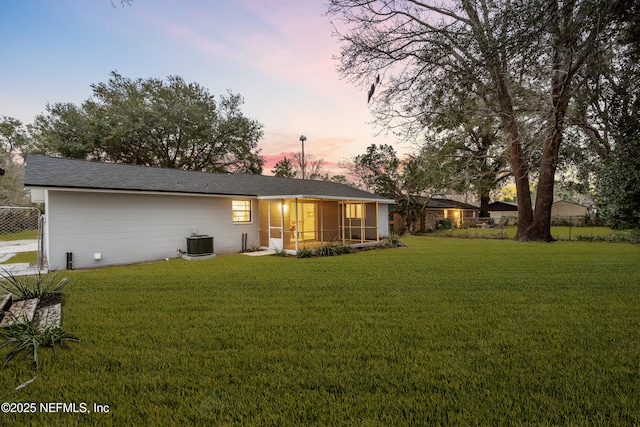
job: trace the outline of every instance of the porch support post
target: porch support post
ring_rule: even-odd
[[[340,210],[341,222],[340,227],[342,236],[342,240],[343,246],[346,242],[345,241],[345,235],[346,225],[345,221],[346,219],[345,215],[346,205],[344,201],[340,201]]]
[[[366,226],[366,207],[364,203],[364,201],[360,201],[361,211],[361,216],[360,220],[361,226],[360,224],[361,232],[361,243],[365,243],[365,237],[366,229],[365,224]]]
[[[299,221],[298,214],[299,216],[298,203],[298,198],[294,199],[295,207],[295,227],[294,231],[295,239],[295,248],[296,254],[299,250]]]
[[[283,248],[284,250],[284,205],[285,199],[281,199],[280,208],[280,220],[281,234],[283,242],[282,241]]]
[[[376,242],[379,242],[380,240],[379,229],[379,203],[377,202],[375,202],[376,222],[375,227],[376,225]]]
[[[319,229],[318,231],[321,244],[324,244],[324,232],[325,234],[324,227],[324,215],[323,208],[324,202],[323,204],[323,199],[320,199],[318,203],[319,207],[318,211],[319,211],[320,220]]]

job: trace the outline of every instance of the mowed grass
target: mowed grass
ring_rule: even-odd
[[[0,234],[0,242],[18,240],[38,239],[38,232],[37,228],[32,230],[25,230],[20,232],[12,233]]]
[[[553,244],[524,244],[511,241],[409,237],[405,248],[363,252],[339,257],[306,259],[228,255],[205,261],[173,261],[70,273],[74,281],[66,288],[62,327],[83,339],[52,358],[52,352],[41,350],[41,371],[34,382],[17,392],[13,388],[35,376],[25,359],[12,360],[0,374],[0,402],[60,402],[110,405],[109,413],[72,413],[0,414],[3,425],[275,425],[374,425],[640,425],[640,245],[559,241]]]
[[[37,262],[38,256],[38,252],[19,252],[14,255],[10,258],[0,263],[1,264],[27,263],[35,265]]]

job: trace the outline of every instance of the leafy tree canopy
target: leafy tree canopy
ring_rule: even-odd
[[[290,159],[285,156],[282,160],[277,162],[272,172],[276,176],[294,178],[302,178],[302,166],[304,162],[305,179],[309,180],[326,181],[333,180],[329,173],[324,170],[325,162],[323,158],[316,158],[314,154],[309,153],[305,154],[303,161],[301,152],[295,152]]]
[[[607,158],[601,163],[596,181],[596,191],[599,208],[606,223],[613,228],[640,228],[640,120],[637,115],[622,117],[617,127],[621,133],[616,137],[617,143],[615,148]]]
[[[412,0],[329,0],[329,15],[335,18],[336,35],[341,44],[339,73],[361,87],[368,87],[376,122],[406,138],[425,129],[451,129],[468,124],[467,117],[487,118],[499,125],[501,148],[506,156],[516,185],[518,205],[518,240],[552,241],[550,229],[555,176],[561,150],[567,141],[563,139],[572,105],[587,76],[598,71],[589,65],[620,31],[615,12],[624,2],[617,0],[536,0],[512,2],[489,0],[416,1]],[[537,194],[534,207],[531,191],[531,180],[537,180]]]
[[[365,153],[354,157],[352,163],[346,165],[360,187],[396,201],[396,210],[405,220],[406,229],[412,233],[420,230],[420,219],[432,197],[443,194],[457,182],[453,178],[457,166],[452,162],[445,159],[440,152],[436,152],[429,147],[425,147],[418,152],[402,160],[398,158],[394,149],[388,144],[379,145],[371,144]]]
[[[154,78],[132,80],[112,71],[110,81],[91,85],[94,95],[79,106],[69,103],[47,104],[47,114],[37,116],[30,130],[34,139],[33,151],[74,158],[94,159],[114,162],[213,172],[234,172],[261,173],[264,162],[256,145],[263,135],[262,124],[247,117],[239,110],[244,100],[240,95],[229,92],[217,101],[206,89],[195,83],[186,83],[180,76],[169,76],[166,81]]]
[[[0,121],[0,205],[5,206],[28,206],[30,202],[24,187],[24,165],[19,157],[22,153],[22,149],[28,144],[29,139],[28,134],[22,122],[14,118],[3,116]]]
[[[0,120],[0,146],[5,153],[12,154],[17,154],[28,144],[28,134],[22,122],[21,121],[11,117],[3,116]]]
[[[271,172],[275,175],[273,176],[292,178],[296,176],[296,172],[294,171],[292,163],[290,159],[285,156],[283,159],[277,162]]]

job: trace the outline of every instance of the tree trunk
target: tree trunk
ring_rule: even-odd
[[[559,135],[546,140],[539,172],[540,176],[539,175],[533,223],[525,232],[519,240],[532,241],[539,241],[550,242],[555,240],[552,236],[550,231],[551,223],[551,210],[553,202],[554,192],[554,180],[557,161],[557,151],[562,137]]]
[[[527,240],[526,235],[526,231],[533,225],[533,209],[531,199],[528,164],[528,162],[524,155],[521,144],[517,141],[511,143],[509,151],[509,158],[513,173],[516,186],[516,199],[518,207],[518,222],[515,240]]]
[[[555,240],[552,236],[550,231],[551,223],[551,212],[554,196],[555,173],[557,166],[559,150],[562,140],[562,124],[564,120],[564,111],[559,111],[557,108],[550,125],[552,128],[545,138],[543,153],[539,170],[539,175],[537,192],[533,223],[526,231],[522,240],[551,242]]]
[[[511,97],[508,93],[504,81],[498,80],[500,84],[498,86],[498,97],[501,109],[500,115],[503,128],[510,142],[509,151],[509,159],[516,187],[516,194],[518,209],[518,226],[515,238],[518,240],[526,240],[525,235],[525,230],[529,229],[533,223],[533,211],[531,199],[529,176],[529,167],[528,160],[523,151],[518,129],[515,119]]]
[[[407,215],[405,217],[406,230],[412,235],[417,233],[416,227],[416,222],[415,218],[413,214],[407,211]]]
[[[533,220],[533,211],[531,197],[529,175],[529,162],[523,151],[511,95],[507,83],[506,72],[499,59],[496,51],[486,51],[485,55],[489,64],[489,68],[492,72],[496,88],[496,93],[499,106],[499,115],[502,127],[509,143],[509,161],[512,171],[516,187],[516,195],[518,207],[518,227],[515,238],[519,241],[525,235],[524,231],[531,227]],[[467,5],[468,10],[475,15],[472,7]]]
[[[479,217],[482,218],[488,218],[490,215],[488,210],[488,206],[490,201],[490,192],[488,188],[483,187],[479,192],[480,206]]]
[[[573,56],[569,41],[561,39],[554,47],[555,53],[551,86],[551,110],[548,121],[540,167],[536,200],[533,223],[520,236],[518,240],[551,242],[555,240],[550,233],[551,222],[551,209],[553,205],[555,177],[564,126],[564,121],[570,97],[569,85],[572,79],[572,64]]]

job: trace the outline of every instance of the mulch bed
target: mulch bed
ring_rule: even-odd
[[[62,294],[48,294],[41,298],[40,299],[37,308],[41,308],[56,305],[54,304],[62,303]]]

